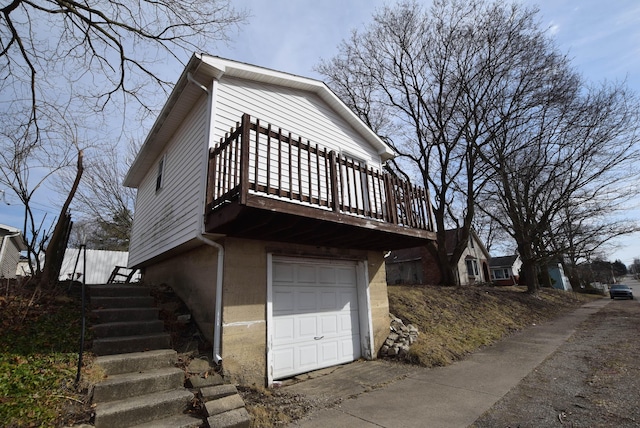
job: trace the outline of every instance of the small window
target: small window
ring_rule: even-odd
[[[478,265],[476,260],[466,260],[467,269],[468,273],[468,276],[473,277],[478,276],[479,272]]]
[[[156,181],[156,192],[158,192],[163,186],[164,167],[165,163],[165,159],[166,155],[163,155],[160,159],[158,165]]]
[[[491,272],[493,280],[494,279],[508,279],[511,277],[510,270],[506,268],[502,269],[493,269]]]

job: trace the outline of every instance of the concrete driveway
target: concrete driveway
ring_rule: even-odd
[[[610,302],[608,297],[588,303],[560,318],[527,328],[492,346],[472,354],[465,359],[446,367],[430,369],[398,364],[385,361],[362,361],[312,374],[308,380],[284,387],[288,392],[301,394],[319,402],[333,402],[337,398],[343,399],[338,405],[316,411],[291,426],[304,427],[347,427],[351,428],[380,427],[466,427],[473,422],[541,363],[572,335],[578,325]]]

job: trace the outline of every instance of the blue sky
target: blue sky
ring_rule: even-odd
[[[248,21],[236,34],[232,34],[233,44],[209,48],[207,53],[309,77],[322,78],[312,70],[321,58],[330,58],[335,54],[340,41],[348,37],[352,29],[359,28],[370,22],[372,13],[386,3],[381,0],[233,0],[234,6],[239,9],[245,8],[252,13]],[[561,50],[567,52],[573,60],[573,65],[589,80],[595,82],[626,79],[629,87],[640,94],[640,2],[636,0],[525,0],[525,5],[539,5],[541,22],[553,34]],[[619,240],[620,248],[608,255],[609,260],[619,259],[628,264],[635,258],[640,258],[640,233]],[[0,223],[22,228],[22,210],[14,196],[7,195],[7,199],[15,205],[8,206],[0,199]],[[40,213],[49,212],[50,218],[57,214],[46,192],[42,193],[34,206]],[[630,215],[640,220],[640,208],[636,208]],[[175,80],[181,70],[176,66]]]

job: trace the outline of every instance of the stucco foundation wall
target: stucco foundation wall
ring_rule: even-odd
[[[226,377],[232,381],[247,385],[254,384],[264,386],[266,377],[266,303],[267,281],[267,257],[264,243],[259,241],[228,238],[223,243],[225,250],[223,289],[223,307],[222,322],[223,326],[222,353],[223,369]]]
[[[213,343],[216,275],[217,250],[210,246],[204,245],[171,258],[146,267],[143,280],[150,284],[168,284],[189,308],[193,318],[204,336],[209,342]]]
[[[376,252],[370,251],[367,256],[369,279],[369,290],[374,341],[373,358],[377,356],[379,350],[389,334],[390,330],[389,307],[384,257],[381,252]]]

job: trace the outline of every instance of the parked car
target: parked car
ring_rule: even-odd
[[[616,284],[610,286],[609,292],[611,299],[618,297],[632,299],[634,298],[630,287],[626,285],[622,284]]]

